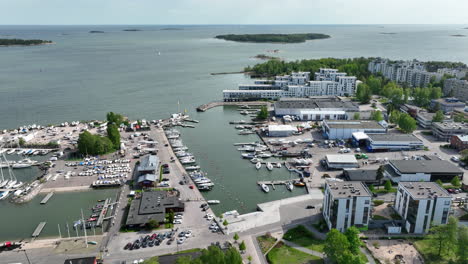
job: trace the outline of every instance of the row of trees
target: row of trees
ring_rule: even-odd
[[[360,250],[361,242],[358,236],[360,232],[356,227],[352,226],[353,227],[348,228],[345,233],[341,233],[336,229],[332,229],[327,235],[325,242],[324,252],[331,261],[335,263],[358,264],[362,264],[367,262],[360,254]]]
[[[242,264],[242,258],[239,252],[235,247],[231,247],[225,251],[221,250],[218,246],[209,246],[208,249],[203,249],[200,256],[197,258],[193,258],[190,256],[179,257],[175,263],[178,264]]]
[[[366,79],[371,75],[367,68],[371,58],[338,59],[334,58],[323,58],[321,59],[316,59],[292,61],[289,62],[277,60],[271,60],[263,63],[257,64],[252,67],[246,67],[243,71],[251,72],[255,75],[260,76],[267,76],[271,77],[283,74],[288,74],[294,71],[307,71],[312,73],[316,72],[321,68],[335,68],[339,70],[355,76],[359,79]]]

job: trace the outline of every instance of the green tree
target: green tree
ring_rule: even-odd
[[[372,111],[370,117],[373,120],[378,121],[382,121],[383,119],[382,112],[379,110],[375,110],[377,111]]]
[[[367,262],[363,260],[359,254],[355,254],[349,251],[344,251],[338,258],[338,259],[337,263],[342,264],[340,263],[347,264],[362,264]]]
[[[379,77],[375,77],[371,75],[367,80],[366,83],[369,87],[373,95],[374,94],[380,94],[382,87],[382,79]]]
[[[246,250],[246,245],[244,241],[242,241],[239,245],[239,249],[242,253],[243,252]]]
[[[402,113],[399,119],[398,124],[398,125],[403,132],[407,133],[411,133],[416,129],[417,125],[416,120],[411,117],[411,116],[405,113]]]
[[[436,182],[438,185],[443,187],[443,182],[439,179],[437,180],[436,181]]]
[[[261,106],[260,110],[257,115],[257,119],[264,120],[266,120],[267,119],[269,115],[268,110],[266,106]]]
[[[239,240],[239,236],[236,232],[233,237],[233,238],[237,244],[237,242],[238,238]]]
[[[226,219],[223,221],[223,225],[226,227],[227,227],[229,223],[228,222]]]
[[[344,234],[340,233],[337,229],[331,229],[328,233],[326,237],[324,249],[324,253],[334,262],[338,262],[339,259],[342,253],[348,250],[349,246],[349,242]]]
[[[396,110],[392,110],[390,114],[389,121],[392,123],[397,124],[399,120],[401,113],[400,111]]]
[[[19,146],[24,146],[26,142],[25,142],[24,138],[20,137],[18,141]]]
[[[253,259],[252,256],[249,255],[247,259],[248,259],[249,263],[251,263]]]
[[[199,258],[203,264],[230,264],[225,262],[224,254],[222,250],[217,246],[212,245],[214,246],[209,246],[208,249],[203,249],[202,252],[201,256]]]
[[[366,104],[370,102],[372,94],[371,90],[367,84],[363,83],[362,83],[358,85],[356,92],[356,96],[359,101],[363,104]]]
[[[233,247],[232,247],[225,251],[225,263],[228,264],[241,264],[243,263],[242,258],[238,250]]]
[[[451,180],[451,184],[456,187],[460,187],[461,185],[460,180],[458,176],[456,176]]]
[[[175,216],[173,211],[172,210],[168,213],[168,217],[167,219],[168,223],[173,223],[174,221]]]
[[[360,114],[361,113],[358,112],[354,113],[353,118],[355,120],[359,120],[360,118]]]
[[[175,264],[191,264],[192,262],[192,257],[190,256],[182,256],[177,258]]]
[[[384,188],[387,192],[391,190],[392,189],[392,185],[390,181],[391,180],[387,180],[385,183]]]
[[[383,165],[381,165],[377,170],[376,175],[376,179],[379,183],[380,186],[381,182],[381,181],[384,177],[384,172],[385,170]]]
[[[375,187],[372,183],[369,187],[369,189],[372,193],[373,192],[375,191]]]
[[[443,113],[440,109],[439,111],[437,111],[435,115],[433,117],[432,122],[442,122],[445,118]]]
[[[85,131],[79,135],[78,142],[78,149],[80,153],[86,155],[95,153],[95,138],[90,132],[86,131]]]
[[[154,219],[150,219],[146,224],[147,229],[151,230],[156,228],[159,227],[159,223],[155,220]]]
[[[450,216],[446,225],[447,237],[448,242],[448,246],[447,250],[452,253],[455,253],[455,251],[457,244],[457,234],[459,230],[459,223],[458,219],[453,216]]]
[[[457,122],[463,122],[465,119],[463,114],[459,113],[457,115],[456,113],[453,117],[454,121]]]
[[[464,226],[461,226],[458,231],[457,244],[456,250],[457,264],[466,264],[468,259],[468,227]]]
[[[111,124],[116,124],[114,125],[119,126],[123,123],[124,123],[125,119],[121,114],[117,114],[112,112],[108,112],[106,116],[107,121]]]
[[[159,260],[157,256],[155,257],[151,257],[151,258],[144,261],[143,264],[159,264]]]
[[[349,249],[352,254],[356,254],[358,255],[360,251],[361,242],[359,236],[360,231],[354,226],[350,226],[344,233],[349,243]]]
[[[117,126],[115,124],[111,124],[107,126],[107,136],[110,140],[112,143],[114,147],[114,149],[119,149],[120,147],[120,133]]]

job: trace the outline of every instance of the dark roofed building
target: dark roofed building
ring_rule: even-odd
[[[134,199],[131,204],[130,207],[126,222],[126,226],[143,226],[151,220],[155,220],[159,223],[163,223],[165,220],[165,214],[171,212],[182,212],[185,208],[184,203],[180,200],[179,196],[175,191],[171,192],[163,191],[152,191],[148,192],[143,192],[139,199]]]
[[[451,163],[445,160],[439,160],[434,159],[430,160],[392,160],[385,167],[385,175],[390,178],[395,182],[418,181],[422,181],[426,182],[439,180],[447,182],[451,180],[456,176],[460,177],[460,179],[463,179],[463,171]]]
[[[344,168],[343,173],[344,178],[348,181],[359,181],[364,182],[367,184],[377,184],[380,182],[376,179],[377,177],[377,170],[373,170],[353,169],[345,169]]]
[[[137,181],[140,186],[145,187],[150,187],[154,186],[157,178],[158,177],[154,174],[144,174],[146,175],[139,176]]]

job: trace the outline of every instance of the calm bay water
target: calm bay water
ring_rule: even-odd
[[[107,111],[121,112],[132,118],[159,119],[177,111],[177,101],[193,118],[202,121],[195,129],[182,129],[184,142],[196,156],[202,167],[216,183],[215,189],[205,195],[209,199],[220,199],[222,204],[214,208],[216,212],[236,209],[242,213],[255,210],[256,204],[304,193],[300,188],[292,193],[281,187],[267,194],[260,191],[254,182],[264,179],[287,179],[291,176],[285,169],[268,172],[265,168],[257,172],[248,161],[240,159],[240,154],[231,143],[257,141],[256,136],[239,136],[231,126],[227,125],[228,121],[243,119],[234,109],[229,107],[212,109],[205,113],[195,113],[195,107],[206,102],[222,99],[222,89],[235,89],[239,83],[250,82],[243,74],[218,75],[214,76],[209,73],[241,71],[243,67],[261,62],[251,58],[258,54],[268,54],[268,50],[280,49],[276,56],[289,60],[310,58],[337,57],[341,58],[379,56],[394,59],[443,60],[468,62],[468,37],[450,37],[455,34],[468,34],[463,25],[424,26],[362,25],[352,26],[340,25],[302,26],[175,26],[183,30],[160,30],[166,26],[0,26],[0,37],[53,40],[56,44],[30,47],[0,47],[0,129],[14,128],[26,124],[45,124],[76,120],[104,119]],[[57,235],[56,224],[68,221],[76,215],[81,207],[91,207],[96,199],[102,199],[105,195],[98,192],[59,194],[63,199],[52,198],[45,208],[38,205],[40,197],[28,204],[19,206],[1,200],[0,239],[21,238],[29,236],[39,221],[51,221],[44,231],[44,236]],[[262,44],[230,42],[214,39],[215,35],[231,33],[296,33],[312,32],[329,34],[333,38],[297,44]],[[17,176],[21,180],[28,180],[34,177],[35,171],[26,169]],[[123,32],[127,28],[137,28],[143,30],[136,32]],[[104,34],[90,34],[89,30],[103,30]],[[8,229],[12,222],[17,223],[15,231]]]

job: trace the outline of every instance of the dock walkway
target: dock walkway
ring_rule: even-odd
[[[244,105],[253,106],[261,106],[265,105],[269,106],[270,104],[269,102],[261,101],[257,101],[237,102],[230,102],[218,101],[214,101],[209,103],[198,106],[196,109],[199,112],[205,112],[205,111],[215,107],[227,105],[228,107],[229,105],[236,106],[240,106]]]
[[[46,204],[50,198],[54,195],[54,192],[50,192],[50,193],[45,196],[47,197],[43,197],[45,198],[39,203],[42,204]]]
[[[46,222],[40,222],[39,224],[34,231],[32,235],[33,238],[35,238],[39,236],[46,224]]]

